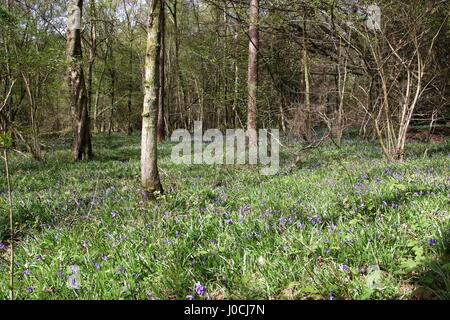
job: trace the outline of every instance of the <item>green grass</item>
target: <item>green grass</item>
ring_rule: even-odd
[[[289,175],[282,173],[294,159],[283,150],[281,174],[269,177],[261,176],[258,169],[246,166],[195,166],[175,165],[170,162],[171,143],[166,143],[160,147],[161,176],[167,194],[156,203],[142,205],[139,185],[139,136],[95,136],[95,161],[72,163],[67,146],[59,141],[47,142],[52,151],[46,153],[42,164],[18,155],[12,155],[10,170],[12,174],[14,211],[18,235],[16,253],[16,295],[21,299],[185,299],[187,295],[195,295],[195,283],[204,284],[211,299],[329,299],[331,293],[338,299],[383,299],[450,298],[450,158],[450,142],[434,145],[426,159],[421,158],[426,146],[416,143],[408,145],[408,160],[400,164],[385,164],[377,146],[356,139],[346,140],[341,150],[329,144],[307,153],[300,166]],[[8,243],[7,205],[3,167],[0,178],[0,242]],[[0,250],[0,299],[8,299],[8,248]],[[81,289],[75,289],[68,285],[72,265],[79,266]],[[63,144],[65,149],[54,147]]]

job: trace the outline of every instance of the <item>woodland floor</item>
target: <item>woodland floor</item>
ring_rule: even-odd
[[[70,159],[68,138],[44,141],[48,149],[41,164],[21,155],[11,155],[14,208],[17,233],[15,288],[19,299],[185,299],[189,294],[198,299],[431,299],[450,299],[450,140],[438,141],[423,159],[425,144],[416,141],[408,144],[407,162],[399,164],[386,164],[378,147],[355,138],[348,137],[340,150],[330,143],[308,152],[300,165],[290,174],[283,173],[294,157],[282,149],[282,170],[278,176],[261,176],[256,168],[245,166],[197,166],[175,165],[170,162],[171,142],[160,147],[160,165],[166,194],[158,203],[142,206],[139,188],[139,136],[99,135],[94,138],[95,161],[74,163]],[[2,166],[0,178],[0,242],[9,243],[4,170]],[[0,245],[0,299],[6,299],[8,290],[8,246]],[[206,286],[206,295],[202,298],[194,291],[198,282]],[[79,277],[73,277],[70,265],[80,267]]]

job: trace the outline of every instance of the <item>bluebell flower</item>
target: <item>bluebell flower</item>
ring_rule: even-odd
[[[70,279],[69,284],[72,289],[74,289],[79,290],[81,287],[80,283],[76,280],[76,278],[72,276],[71,278],[70,276]]]
[[[199,296],[204,296],[206,293],[206,287],[200,283],[197,283],[195,287],[195,290]]]
[[[29,269],[25,269],[27,270],[24,270],[23,274],[27,276],[31,275],[31,271]]]
[[[4,244],[0,242],[0,251],[6,250],[7,246]]]
[[[232,219],[228,219],[224,222],[228,225],[233,225],[234,223]]]
[[[331,291],[329,298],[329,300],[335,300],[336,298],[334,293],[332,292]]]
[[[343,264],[339,266],[339,269],[342,271],[350,271],[350,270],[349,266],[348,266],[344,264]]]
[[[431,239],[429,242],[430,247],[435,247],[433,246],[437,245],[437,240],[435,239]]]
[[[187,295],[186,298],[186,300],[195,300],[195,297],[192,295]]]
[[[31,287],[30,286],[27,290],[29,294],[32,294],[33,292],[33,288]]]

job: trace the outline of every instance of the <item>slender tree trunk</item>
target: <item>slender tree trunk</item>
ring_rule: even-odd
[[[126,0],[123,0],[124,10],[125,8],[125,13],[127,21],[128,34],[129,38],[129,70],[131,78],[128,84],[128,96],[127,107],[128,111],[127,120],[127,135],[131,135],[133,131],[132,122],[132,102],[133,80],[133,54],[134,32],[131,21],[130,16],[126,8]]]
[[[281,128],[283,133],[286,133],[287,131],[285,109],[286,104],[286,100],[284,96],[281,97],[280,110],[280,126]]]
[[[111,71],[110,69],[111,81],[111,105],[110,109],[111,108],[109,116],[108,125],[108,133],[110,136],[113,130],[114,130],[113,125],[114,116],[115,100],[115,89],[116,77],[116,73],[114,67],[112,67]]]
[[[180,33],[178,19],[178,0],[173,0],[173,10],[171,11],[173,18],[174,22],[175,42],[175,65],[177,82],[178,94],[178,105],[180,121],[182,126],[187,130],[189,126],[188,121],[188,117],[186,117],[187,110],[186,109],[188,105],[187,100],[184,83],[184,78],[181,70],[180,61]]]
[[[127,134],[130,135],[133,133],[132,120],[132,95],[133,85],[131,80],[128,86],[128,94],[127,107],[128,111],[127,120]],[[130,44],[130,49],[129,68],[130,74],[133,74],[133,59],[132,44]]]
[[[98,122],[97,124],[98,114],[99,103],[100,93],[100,89],[102,85],[106,70],[106,67],[104,67],[102,71],[98,85],[96,91],[95,97],[95,101],[93,107],[93,123],[92,127],[94,131],[94,132],[98,132]]]
[[[88,73],[87,82],[88,109],[89,115],[92,110],[93,80],[93,70],[96,57],[97,45],[97,41],[96,18],[97,18],[96,11],[95,0],[90,0],[90,8],[91,24],[90,33],[91,41],[89,49]],[[95,119],[94,121],[94,132],[95,130]]]
[[[14,264],[15,266],[14,257],[14,250],[15,248],[14,243],[15,233],[13,217],[13,209],[12,192],[10,175],[9,171],[8,154],[6,147],[3,151],[5,166],[5,174],[7,185],[8,202],[9,212],[10,241],[10,255],[9,278],[9,292],[10,300],[14,300]]]
[[[36,113],[36,105],[35,100],[31,91],[31,87],[30,80],[23,72],[22,74],[29,100],[30,111],[30,115],[32,131],[32,148],[31,152],[34,158],[39,161],[42,159],[42,155],[40,146],[39,137],[39,133],[38,128],[35,117]]]
[[[158,142],[162,142],[165,138],[165,100],[165,23],[165,0],[160,0],[160,4],[159,21],[160,29],[158,34],[160,46],[159,59],[159,96],[158,113],[157,136]]]
[[[157,161],[157,133],[159,81],[159,45],[158,40],[159,25],[157,15],[159,0],[150,0],[149,16],[147,30],[147,44],[145,60],[145,78],[143,112],[141,156],[141,180],[143,196],[145,201],[154,200],[158,193],[162,193],[163,191],[159,175]]]
[[[89,120],[88,101],[87,93],[84,74],[82,66],[81,28],[81,23],[83,0],[69,0],[69,6],[68,10],[69,16],[68,22],[67,45],[67,59],[69,63],[68,72],[68,82],[70,90],[70,103],[73,126],[73,144],[72,148],[73,158],[77,160],[89,159],[93,156],[91,143],[91,136]]]
[[[306,16],[304,16],[303,44],[304,48],[303,49],[303,63],[304,71],[305,93],[305,111],[306,115],[305,120],[305,140],[309,142],[312,140],[312,113],[310,95],[310,80],[309,61],[308,50],[306,36],[306,30],[307,26],[306,21]]]
[[[250,39],[249,44],[248,79],[248,120],[247,124],[248,130],[248,140],[250,148],[257,148],[257,98],[258,76],[258,61],[259,39],[259,31],[258,27],[259,13],[259,0],[250,0],[250,18],[249,35]]]

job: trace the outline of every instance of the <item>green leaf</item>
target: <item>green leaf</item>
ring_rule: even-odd
[[[0,133],[0,147],[5,149],[9,149],[12,148],[13,144],[13,140],[11,134],[9,133]]]
[[[366,277],[366,284],[369,289],[376,290],[382,290],[384,287],[384,276],[378,265],[373,265],[368,268],[368,273]]]

